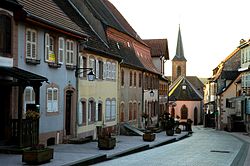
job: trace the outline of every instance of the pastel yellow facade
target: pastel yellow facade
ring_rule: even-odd
[[[79,90],[78,103],[78,120],[77,135],[83,137],[92,136],[95,140],[98,134],[97,128],[100,127],[102,128],[113,127],[115,128],[117,124],[118,114],[118,61],[111,59],[106,58],[96,55],[87,53],[83,55],[87,63],[85,67],[89,68],[93,68],[93,70],[97,78],[93,81],[89,81],[85,78],[79,78],[78,85]],[[89,114],[94,114],[94,118],[92,115]],[[100,67],[101,64],[104,67]]]

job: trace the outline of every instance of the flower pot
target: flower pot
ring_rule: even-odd
[[[143,140],[145,141],[149,141],[150,142],[155,140],[155,134],[153,133],[144,133],[143,136]]]
[[[114,148],[116,145],[116,139],[112,137],[111,138],[107,137],[108,138],[98,138],[98,148],[103,150],[107,150],[114,149]]]
[[[167,129],[166,131],[166,135],[169,136],[173,136],[174,134],[174,130],[172,129]]]
[[[53,159],[53,152],[54,150],[50,148],[43,148],[45,149],[33,150],[25,150],[22,155],[22,161],[27,163],[28,164],[38,164],[45,163],[50,161],[50,159]]]

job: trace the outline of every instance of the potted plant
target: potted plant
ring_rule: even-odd
[[[98,148],[103,150],[107,150],[114,149],[114,148],[116,145],[116,138],[112,137],[110,133],[106,133],[104,132],[99,136],[98,137]]]
[[[147,130],[143,135],[143,140],[145,141],[149,141],[150,142],[155,140],[155,134],[153,133],[149,130]]]
[[[175,121],[176,129],[175,127],[175,132],[176,134],[180,134],[181,132],[181,128],[179,126],[179,120],[180,118],[177,114],[176,119],[178,120]]]
[[[174,134],[175,121],[173,117],[168,116],[166,120],[166,127],[165,125],[166,130],[166,134],[169,136],[173,136]]]
[[[45,163],[50,161],[50,159],[53,159],[53,154],[54,150],[50,148],[46,147],[42,144],[37,144],[39,145],[35,145],[30,148],[27,149],[23,151],[22,156],[22,161],[27,163],[28,164],[38,164]]]

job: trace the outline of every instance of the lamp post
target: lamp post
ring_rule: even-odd
[[[78,78],[79,74],[84,73],[89,71],[89,73],[87,75],[89,81],[94,81],[95,77],[95,74],[93,72],[93,68],[76,68],[75,75],[76,78],[77,76]]]
[[[150,92],[149,91],[150,97],[154,97],[154,91],[152,90]]]

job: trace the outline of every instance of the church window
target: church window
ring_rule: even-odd
[[[181,76],[181,67],[179,65],[177,68],[177,77]]]

